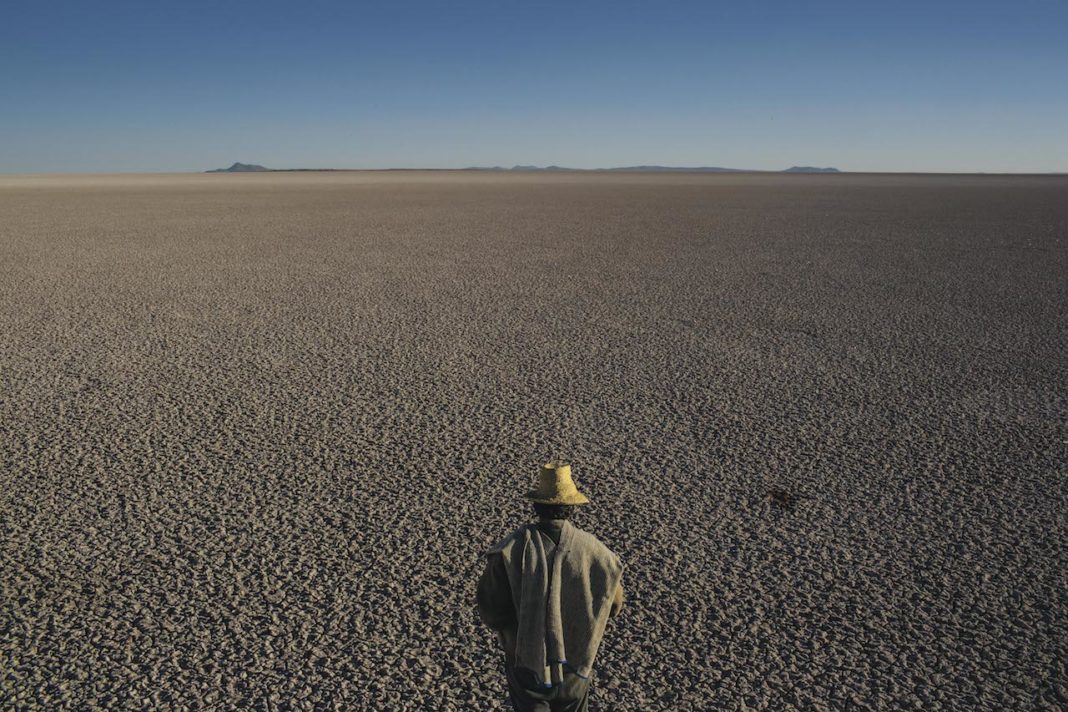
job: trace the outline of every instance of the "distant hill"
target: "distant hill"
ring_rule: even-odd
[[[655,172],[743,172],[745,169],[703,166],[693,167],[677,167],[654,165],[639,165],[641,166],[617,167],[597,170],[610,171]]]
[[[532,165],[517,165],[509,169],[498,167],[472,167],[464,170],[481,171],[496,171],[507,170],[521,172],[555,172],[578,171],[615,172],[694,172],[717,173],[754,172],[776,172],[774,171],[756,171],[748,169],[708,166],[685,167],[652,165],[645,165],[618,167],[585,169],[578,169],[558,166],[554,165],[543,167]],[[779,172],[790,173],[839,173],[838,169],[831,167],[794,166]]]
[[[272,170],[261,165],[253,164],[246,164],[238,162],[234,162],[229,168],[223,168],[205,171],[208,173],[237,172],[263,172]]]
[[[553,165],[541,167],[530,165],[516,165],[510,170],[517,171],[549,171],[553,172],[564,171],[569,171],[580,170]]]
[[[554,165],[543,167],[532,165],[517,165],[509,169],[502,169],[498,167],[488,168],[473,168],[467,170],[507,170],[525,172],[556,172],[587,171],[610,172],[616,171],[623,172],[740,172],[745,169],[737,169],[714,167],[677,167],[653,165],[584,169],[571,168]]]
[[[579,169],[553,165],[542,167],[534,165],[516,165],[509,169],[498,166],[488,167],[470,167],[461,170],[472,171],[553,172],[573,172],[580,171],[603,172],[685,172],[718,173],[754,172],[769,173],[777,171],[757,171],[745,169],[709,166],[685,167],[650,165],[585,169]],[[267,168],[261,165],[236,162],[228,168],[223,168],[206,171],[207,173],[268,172],[277,170]],[[779,172],[786,173],[840,173],[838,169],[830,167],[794,166]],[[276,169],[286,172],[321,171],[338,171],[346,169],[295,169]],[[378,169],[382,170],[403,170],[401,169]]]

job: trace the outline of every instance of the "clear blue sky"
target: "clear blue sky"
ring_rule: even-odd
[[[203,170],[244,160],[274,167],[455,167],[525,163],[593,167],[654,163],[776,169],[796,164],[832,165],[846,170],[1068,172],[1068,0],[837,2],[561,2],[349,2],[139,1],[65,2],[4,0],[0,14],[0,172]]]

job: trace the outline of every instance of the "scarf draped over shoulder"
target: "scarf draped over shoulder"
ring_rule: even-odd
[[[516,612],[515,665],[518,670],[526,671],[538,686],[547,688],[561,682],[565,669],[584,677],[589,677],[606,625],[614,595],[622,574],[622,566],[618,558],[594,536],[565,521],[556,545],[533,524],[522,527],[490,550],[489,554],[500,554],[504,560]]]

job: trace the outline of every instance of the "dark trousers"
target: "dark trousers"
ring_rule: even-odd
[[[591,681],[569,672],[565,673],[563,682],[547,691],[532,691],[524,689],[516,679],[512,666],[505,665],[510,700],[516,712],[588,712]]]

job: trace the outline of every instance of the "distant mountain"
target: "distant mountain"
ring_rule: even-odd
[[[651,173],[666,172],[730,173],[743,172],[757,172],[766,173],[775,171],[755,171],[747,169],[708,166],[684,167],[649,165],[585,169],[579,169],[553,165],[542,167],[534,165],[516,165],[509,169],[498,166],[488,167],[479,167],[475,166],[461,169],[467,171],[555,172],[575,172],[579,171],[602,172],[647,172]],[[205,171],[209,173],[261,172],[274,171],[261,165],[236,162],[228,168],[223,168]],[[840,173],[838,169],[830,167],[794,166],[780,172],[787,173]],[[318,171],[336,171],[345,169],[297,169],[278,169],[287,172]],[[402,170],[400,169],[378,169],[382,170]]]
[[[534,165],[516,165],[509,169],[504,169],[500,167],[472,167],[464,170],[492,171],[505,170],[521,172],[555,172],[578,171],[613,172],[691,172],[714,173],[757,172],[774,172],[772,171],[757,171],[745,169],[710,166],[683,167],[654,165],[645,165],[618,167],[585,169],[577,169],[553,165],[545,167],[541,167]],[[789,173],[839,173],[838,169],[831,167],[824,168],[805,166],[794,166],[780,172]]]
[[[677,167],[654,165],[642,165],[638,166],[620,167],[601,169],[596,170],[610,171],[651,172],[742,172],[746,169],[739,169],[719,167],[700,166],[698,167]]]
[[[579,169],[568,168],[555,165],[545,166],[547,167],[541,167],[530,165],[516,165],[510,170],[515,171],[548,171],[555,172],[581,170]]]
[[[652,165],[585,169],[572,168],[553,165],[542,167],[531,165],[517,165],[508,170],[514,171],[539,172],[560,172],[583,171],[611,172],[615,171],[624,172],[740,172],[745,169],[737,169],[714,167],[676,167]],[[503,170],[496,166],[495,168],[473,168],[467,170]]]
[[[228,168],[223,168],[206,171],[207,173],[238,172],[263,172],[272,170],[260,165],[239,163],[241,162],[235,162]]]

